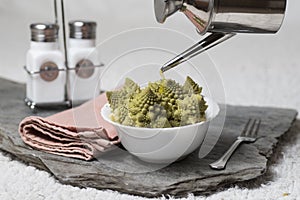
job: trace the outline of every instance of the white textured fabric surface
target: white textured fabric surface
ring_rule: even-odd
[[[214,62],[219,68],[220,74],[223,80],[226,93],[227,102],[232,104],[255,105],[263,105],[294,108],[300,111],[300,60],[300,56],[299,0],[288,0],[288,7],[283,26],[277,35],[271,36],[253,36],[247,35],[239,36],[209,51]],[[199,37],[192,26],[183,15],[178,14],[173,16],[163,26],[156,23],[153,14],[153,1],[129,0],[124,1],[114,0],[88,0],[84,1],[73,0],[67,2],[67,14],[69,19],[92,19],[96,17],[99,24],[98,38],[102,41],[113,35],[133,28],[154,27],[166,27],[183,33],[197,41]],[[25,62],[25,55],[29,45],[29,24],[38,21],[49,21],[54,18],[50,11],[51,1],[30,0],[26,1],[10,0],[0,0],[0,24],[3,30],[0,35],[0,76],[25,83],[25,77],[22,67]],[[143,198],[126,195],[111,191],[101,191],[93,189],[81,189],[74,187],[60,184],[47,173],[11,160],[0,152],[0,199],[6,200],[13,199],[99,199],[107,200],[114,199],[143,199]],[[272,200],[283,199],[300,199],[300,135],[293,145],[286,146],[283,151],[283,158],[270,169],[275,173],[272,181],[256,189],[232,188],[206,198],[216,200],[247,199],[268,199]],[[205,198],[191,196],[187,199],[205,199]],[[190,45],[182,45],[182,50]]]
[[[12,160],[8,157],[0,153],[0,186],[0,200],[21,199],[31,200],[58,199],[88,199],[111,200],[124,199],[143,200],[144,198],[123,194],[113,191],[98,190],[90,188],[82,189],[67,185],[62,185],[46,172],[38,170],[33,167],[25,165],[17,161]],[[287,200],[295,200],[300,199],[300,134],[298,134],[297,140],[293,142],[294,144],[284,147],[282,153],[282,157],[277,164],[273,165],[271,168],[272,173],[274,173],[274,179],[262,185],[258,188],[254,189],[239,188],[237,187],[226,190],[207,197],[195,197],[192,195],[183,199],[194,200],[200,200],[204,199],[211,200],[239,200],[243,199],[256,200],[278,200],[282,199]],[[158,199],[166,199],[164,196]]]

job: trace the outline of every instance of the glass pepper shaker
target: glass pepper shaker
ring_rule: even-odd
[[[60,103],[64,102],[65,98],[65,90],[66,76],[65,71],[64,58],[63,53],[59,50],[58,37],[58,32],[59,28],[57,24],[47,23],[35,23],[30,25],[31,33],[31,37],[30,48],[27,53],[26,62],[27,79],[26,92],[26,99],[32,102],[32,105],[44,104],[53,103]]]
[[[69,97],[72,102],[76,104],[81,102],[92,98],[96,96],[100,93],[100,88],[98,83],[100,75],[100,62],[98,57],[98,53],[96,48],[96,28],[97,24],[93,21],[86,21],[77,20],[69,22],[69,34],[68,57],[69,69],[68,73],[69,77]]]

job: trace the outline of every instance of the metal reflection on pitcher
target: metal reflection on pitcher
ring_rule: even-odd
[[[154,0],[155,15],[158,22],[164,23],[167,18],[178,11],[183,12],[196,28],[199,34],[203,35],[209,32],[211,34],[205,38],[166,63],[162,66],[161,71],[164,72],[197,55],[226,40],[238,33],[246,33],[275,34],[280,28],[285,14],[286,6],[286,0],[216,0]]]

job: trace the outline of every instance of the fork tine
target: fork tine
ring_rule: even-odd
[[[251,136],[252,133],[255,127],[256,121],[256,119],[251,119],[252,122],[250,126],[249,124],[248,130],[247,128],[246,136],[249,136],[247,137]]]
[[[255,125],[255,121],[256,123],[255,119],[250,118],[249,121],[249,123],[245,132],[244,136],[249,137],[250,136],[253,129]]]
[[[261,120],[260,119],[256,119],[254,125],[255,123],[255,127],[253,127],[253,130],[251,132],[251,137],[256,137],[257,136],[259,127],[261,123]]]
[[[245,136],[247,133],[247,131],[251,121],[251,117],[247,122],[245,126],[244,127],[243,132],[242,130],[241,136]]]

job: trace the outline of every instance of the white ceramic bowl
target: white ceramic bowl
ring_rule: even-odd
[[[136,156],[143,161],[162,164],[163,163],[171,163],[189,154],[198,148],[202,143],[208,130],[209,122],[219,114],[219,106],[215,102],[208,98],[204,98],[207,102],[208,108],[206,111],[206,116],[207,120],[196,124],[179,127],[169,128],[143,128],[127,126],[111,121],[110,117],[111,111],[109,104],[105,104],[101,111],[101,114],[104,119],[115,126],[122,144],[130,153]]]

